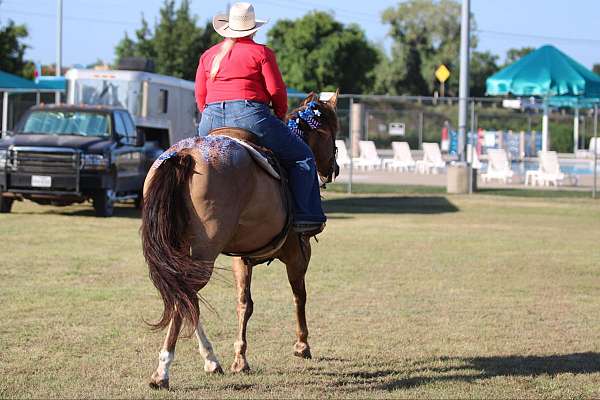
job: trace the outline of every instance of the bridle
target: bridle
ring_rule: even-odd
[[[321,116],[321,112],[317,109],[318,103],[315,101],[311,101],[304,106],[292,113],[288,118],[288,127],[292,133],[301,138],[304,142],[308,144],[308,136],[314,132],[319,132],[328,133],[333,142],[332,149],[333,153],[332,158],[333,161],[326,176],[322,178],[321,174],[317,172],[319,179],[320,186],[324,188],[327,183],[331,183],[334,179],[336,175],[336,162],[338,150],[335,144],[335,136],[333,132],[327,132],[322,128],[322,123],[319,119]]]

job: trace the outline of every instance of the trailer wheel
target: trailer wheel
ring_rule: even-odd
[[[10,213],[11,211],[14,200],[15,199],[11,198],[0,196],[0,213]]]
[[[114,212],[114,192],[110,189],[103,189],[98,192],[93,198],[93,205],[96,217],[111,217]]]

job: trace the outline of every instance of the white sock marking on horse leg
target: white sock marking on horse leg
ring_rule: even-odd
[[[204,368],[205,372],[213,372],[221,367],[215,355],[211,344],[203,330],[202,326],[199,320],[195,333],[198,340],[199,346],[199,351],[203,358],[205,363]]]
[[[174,352],[170,352],[166,350],[162,350],[159,354],[159,364],[156,372],[157,376],[160,380],[169,380],[169,369],[171,364],[174,359]]]

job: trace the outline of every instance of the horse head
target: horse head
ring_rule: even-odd
[[[320,100],[318,95],[312,92],[303,100],[298,108],[294,109],[288,117],[288,126],[301,137],[308,145],[311,149],[314,155],[320,182],[322,185],[332,182],[335,177],[339,174],[339,167],[336,162],[336,157],[337,149],[335,145],[336,135],[339,129],[339,125],[336,110],[339,91],[338,89],[331,98],[325,101]]]

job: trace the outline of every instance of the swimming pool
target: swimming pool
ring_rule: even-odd
[[[560,168],[563,173],[574,175],[593,175],[593,160],[584,160],[562,159],[560,161]],[[518,175],[525,175],[526,171],[533,170],[538,170],[540,164],[536,161],[526,161],[522,162],[513,160],[511,164],[511,169]],[[487,171],[487,162],[482,160],[482,172]],[[597,168],[597,172],[600,176],[600,160],[599,158]]]

